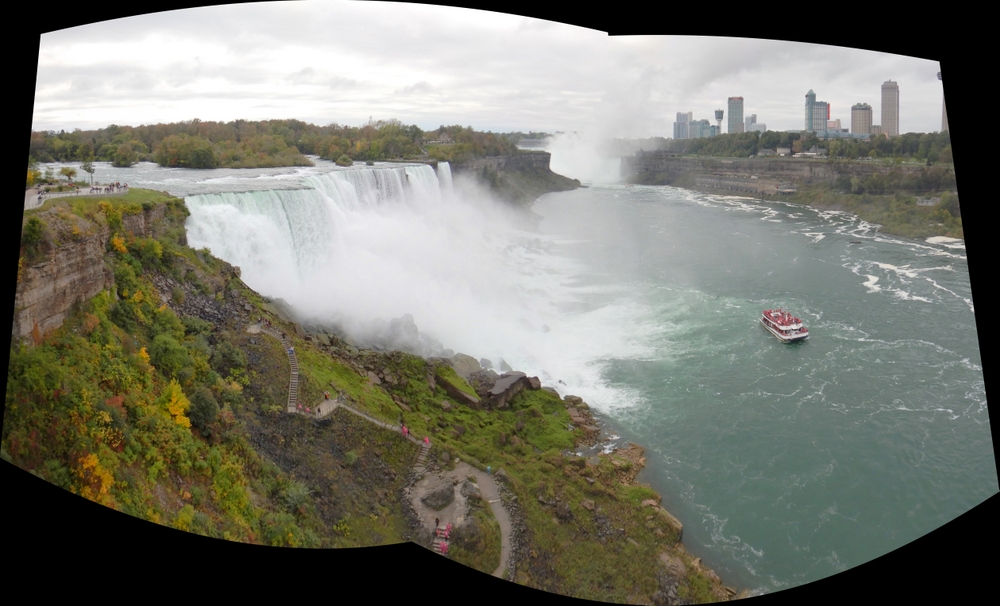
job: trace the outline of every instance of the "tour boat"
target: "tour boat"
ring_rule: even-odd
[[[807,328],[803,326],[801,320],[783,309],[778,308],[763,311],[760,321],[764,327],[782,342],[787,343],[804,340],[808,338],[809,334]]]

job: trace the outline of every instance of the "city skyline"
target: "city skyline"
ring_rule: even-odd
[[[45,33],[40,40],[32,127],[36,130],[87,129],[200,119],[221,121],[293,118],[316,124],[360,125],[373,119],[396,119],[431,131],[442,124],[461,124],[492,131],[581,131],[603,136],[671,136],[673,111],[690,111],[706,119],[736,91],[751,103],[746,107],[776,131],[799,127],[801,110],[789,101],[811,87],[822,91],[835,109],[873,98],[888,73],[908,90],[901,102],[902,130],[936,131],[941,123],[939,65],[936,61],[864,50],[776,40],[690,36],[608,36],[604,31],[510,14],[441,6],[313,1],[213,6],[136,16]]]

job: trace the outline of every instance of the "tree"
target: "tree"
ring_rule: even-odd
[[[90,180],[92,186],[93,184],[93,175],[96,169],[92,161],[88,160],[81,164],[80,169],[90,174]]]
[[[73,179],[77,173],[76,170],[69,167],[64,167],[60,169],[60,174],[66,177],[69,184],[72,184]]]
[[[137,159],[137,155],[132,146],[127,143],[119,145],[114,155],[114,158],[112,164],[116,167],[129,167],[136,163]]]

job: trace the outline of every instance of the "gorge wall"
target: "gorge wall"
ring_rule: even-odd
[[[21,257],[16,288],[12,336],[22,338],[32,335],[39,336],[61,326],[72,306],[86,301],[114,285],[114,276],[104,259],[107,249],[110,230],[107,224],[88,220],[71,213],[67,205],[55,200],[42,210],[26,214],[24,219],[37,218],[44,227],[44,236],[35,255]],[[138,237],[148,237],[172,226],[165,218],[165,204],[152,206],[134,214],[122,215],[122,225],[125,231]]]
[[[810,158],[772,157],[735,158],[681,157],[662,150],[641,152],[621,158],[621,177],[631,183],[668,185],[683,177],[692,180],[698,177],[753,177],[800,184],[835,182],[841,178],[857,177],[864,179],[875,173],[885,174],[896,171],[906,175],[920,175],[927,171],[941,171],[953,173],[955,169],[941,166],[889,165],[872,162],[842,161]]]

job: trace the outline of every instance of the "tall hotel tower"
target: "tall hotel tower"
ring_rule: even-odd
[[[899,88],[897,83],[890,80],[882,84],[881,111],[881,125],[884,133],[891,137],[900,135],[899,120]]]
[[[743,97],[730,97],[728,100],[728,110],[729,114],[728,123],[728,133],[739,133],[744,132]]]
[[[863,103],[852,105],[851,122],[851,132],[857,134],[871,134],[872,130],[872,108],[869,104]]]
[[[827,130],[827,122],[830,116],[828,103],[820,101],[816,101],[816,94],[811,90],[806,94],[805,115],[805,126],[804,130],[814,132]]]

